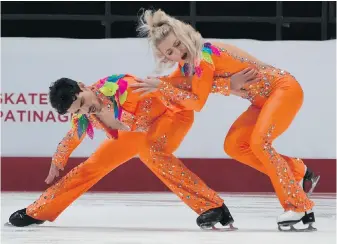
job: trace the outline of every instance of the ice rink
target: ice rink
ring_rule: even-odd
[[[276,217],[283,212],[274,195],[257,195],[221,194],[230,209],[235,220],[235,225],[240,230],[232,232],[212,232],[200,230],[195,222],[197,215],[187,207],[174,195],[169,193],[139,194],[98,193],[86,194],[76,201],[53,223],[47,222],[40,226],[20,228],[3,226],[12,212],[25,207],[36,199],[41,194],[37,193],[1,193],[2,204],[1,219],[2,243],[7,244],[52,244],[79,243],[84,244],[88,243],[103,244],[175,244],[179,243],[188,244],[246,244],[250,243],[287,244],[295,243],[316,244],[336,244],[336,195],[313,195],[316,204],[315,211],[317,232],[307,233],[282,233],[277,230]]]

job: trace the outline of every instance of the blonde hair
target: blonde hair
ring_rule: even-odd
[[[172,31],[180,41],[185,45],[188,50],[190,54],[190,58],[188,61],[191,67],[190,72],[193,72],[195,66],[200,62],[201,56],[201,51],[203,44],[203,40],[201,34],[195,30],[192,26],[170,16],[160,9],[156,11],[152,10],[145,10],[139,19],[139,24],[137,30],[139,32],[139,36],[146,37],[148,40],[152,48],[156,62],[156,71],[159,72],[166,68],[171,67],[176,63],[167,59],[164,54],[162,54],[158,48],[159,43],[165,39]]]

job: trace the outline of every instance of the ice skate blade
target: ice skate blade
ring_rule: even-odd
[[[292,225],[288,226],[289,227],[291,228],[289,229],[282,229],[282,227],[287,227],[287,226],[283,226],[279,225],[278,228],[279,231],[284,232],[313,232],[318,230],[316,228],[311,225],[313,224],[309,224],[309,226],[307,228],[303,229],[297,229]]]
[[[280,226],[283,227],[287,227],[292,226],[296,224],[301,222],[301,218],[300,220],[287,221],[279,222],[277,223],[280,228]]]
[[[208,227],[201,227],[202,230],[207,231],[216,231],[220,232],[235,231],[239,229],[235,227],[231,224],[227,227],[221,228],[214,227],[216,226]]]
[[[307,194],[307,195],[309,198],[312,194],[320,179],[320,176],[319,175],[317,176],[313,179],[311,188]]]
[[[6,227],[19,228],[32,227],[36,227],[40,225],[38,224],[33,224],[25,226],[17,226],[13,225],[9,222],[7,222],[3,225]]]
[[[6,222],[4,225],[4,226],[9,227],[14,227],[10,222]]]

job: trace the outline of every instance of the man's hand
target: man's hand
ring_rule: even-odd
[[[49,184],[53,182],[55,178],[59,176],[59,170],[60,170],[55,164],[51,163],[51,167],[50,168],[49,173],[45,181],[48,185]],[[63,170],[63,168],[60,169]]]

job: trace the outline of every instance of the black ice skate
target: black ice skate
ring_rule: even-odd
[[[306,212],[301,212],[287,211],[280,215],[277,222],[278,224],[278,229],[281,231],[302,232],[309,232],[316,231],[318,230],[311,225],[315,223],[315,219],[314,212],[310,211]],[[301,220],[304,225],[308,225],[308,227],[304,229],[295,229],[294,225],[300,222],[301,222]],[[283,227],[290,227],[289,229],[281,228]]]
[[[31,217],[26,214],[26,208],[14,212],[9,219],[9,223],[6,224],[18,227],[23,227],[35,224],[43,224],[45,221],[35,219]]]
[[[311,196],[314,190],[317,185],[320,178],[320,176],[319,175],[315,175],[308,167],[305,174],[305,175],[302,181],[302,185],[303,189],[307,194],[307,196]],[[307,187],[307,185],[310,184],[311,182],[311,187]],[[309,183],[307,184],[305,183]]]
[[[202,229],[223,230],[238,230],[232,225],[234,222],[234,220],[225,204],[221,205],[223,206],[217,208],[211,209],[203,213],[198,217],[196,221],[198,226]],[[218,223],[219,223],[223,226],[229,226],[229,228],[219,229],[214,226]]]

